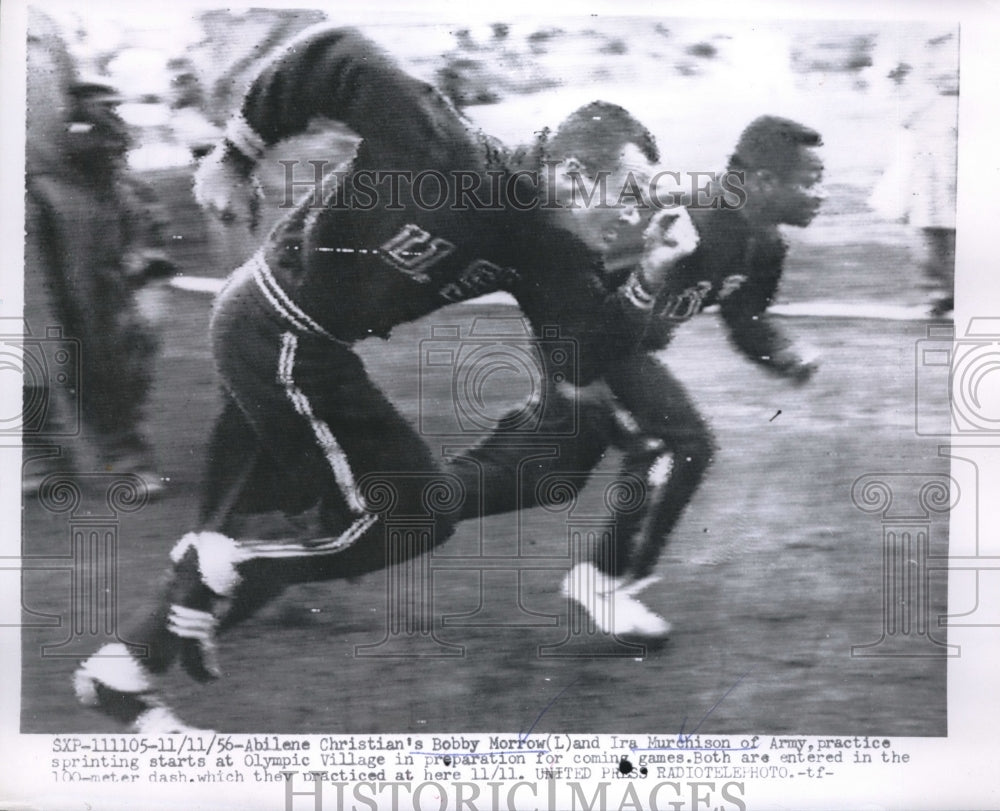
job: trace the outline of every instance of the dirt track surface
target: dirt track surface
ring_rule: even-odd
[[[462,524],[453,539],[434,553],[433,636],[411,635],[396,652],[461,654],[435,658],[356,656],[355,646],[379,643],[388,633],[386,574],[294,588],[222,641],[225,681],[203,689],[172,676],[168,691],[184,719],[218,730],[308,732],[526,730],[553,697],[566,690],[538,723],[548,731],[688,731],[725,695],[700,726],[706,732],[945,735],[945,658],[852,657],[852,646],[878,641],[883,631],[883,525],[879,515],[862,512],[852,501],[852,485],[864,474],[947,474],[947,460],[937,455],[937,440],[914,433],[914,357],[927,323],[788,318],[787,327],[823,352],[823,368],[811,384],[799,389],[767,376],[735,356],[715,315],[705,314],[686,326],[663,358],[688,385],[713,425],[720,451],[656,571],[663,578],[643,594],[648,605],[671,620],[676,630],[667,644],[640,657],[589,655],[627,652],[601,641],[580,656],[542,656],[539,649],[565,640],[571,609],[557,588],[562,572],[532,570],[530,556],[567,556],[568,515],[541,509]],[[122,518],[118,527],[118,617],[123,621],[141,609],[166,565],[166,554],[178,537],[193,527],[205,441],[217,404],[216,384],[205,337],[210,298],[199,293],[161,290],[163,347],[148,421],[169,485],[164,498]],[[68,628],[25,628],[23,731],[112,731],[116,724],[75,706],[68,681],[76,659],[40,655],[40,648],[68,639]],[[517,314],[509,310],[466,305],[400,329],[390,341],[362,345],[368,366],[405,413],[418,420],[419,340],[429,338],[432,324],[471,325],[471,318]],[[24,511],[25,555],[67,555],[72,519],[30,501]],[[71,592],[66,570],[25,574],[25,608],[66,617]],[[811,263],[840,268],[861,249],[827,244],[793,252],[792,281]],[[507,571],[485,573],[444,568],[447,556],[517,555],[524,556]],[[947,554],[947,517],[931,517],[931,553]],[[584,492],[580,510],[599,507],[601,482],[615,473],[610,457],[595,485]],[[945,579],[932,573],[929,618],[945,612]],[[87,634],[62,652],[85,654],[100,639]],[[84,492],[103,505],[103,480],[84,482]],[[882,245],[898,262],[909,261],[903,248]]]
[[[689,388],[714,428],[719,449],[705,482],[684,515],[643,599],[675,625],[670,641],[639,656],[605,640],[556,648],[579,617],[559,592],[560,571],[532,569],[530,557],[567,557],[569,517],[542,509],[465,524],[434,555],[432,632],[398,639],[395,653],[447,653],[441,657],[357,655],[356,646],[375,646],[388,635],[387,574],[293,588],[222,640],[223,682],[200,688],[175,672],[167,681],[168,696],[181,716],[194,725],[230,732],[308,733],[482,731],[701,732],[929,736],[947,733],[945,657],[852,656],[852,647],[878,642],[892,616],[919,619],[943,642],[936,618],[947,611],[944,572],[930,572],[928,603],[885,612],[884,573],[882,513],[862,511],[851,498],[855,481],[869,474],[891,479],[899,497],[909,499],[926,482],[949,472],[937,438],[915,433],[915,412],[940,419],[945,414],[944,385],[939,400],[915,400],[915,383],[927,370],[918,363],[918,342],[927,338],[928,322],[804,318],[786,319],[788,330],[822,351],[821,372],[801,389],[769,377],[735,355],[716,316],[706,313],[683,327],[663,359]],[[811,228],[788,232],[792,246],[779,298],[788,302],[834,299],[914,305],[927,300],[912,235],[900,226],[874,222],[864,201],[893,151],[885,97],[862,92],[834,76],[825,90],[814,84],[723,104],[724,76],[683,97],[635,110],[657,134],[668,165],[699,170],[720,170],[740,128],[760,111],[793,115],[823,131],[830,200]],[[157,315],[162,344],[147,424],[169,486],[161,500],[119,517],[116,610],[120,626],[142,609],[167,565],[167,551],[194,525],[206,437],[219,403],[206,336],[210,298],[164,287],[143,295]],[[22,732],[118,731],[117,724],[75,705],[70,684],[71,670],[105,638],[71,626],[70,531],[104,508],[107,479],[82,479],[85,502],[74,517],[25,503],[23,555],[63,557],[51,569],[24,574]],[[471,318],[515,315],[510,309],[466,305],[398,329],[391,340],[361,346],[370,369],[407,416],[419,419],[420,344],[438,323],[471,326]],[[190,200],[186,176],[168,172],[152,178],[173,212],[176,254],[186,274],[221,277],[254,247],[253,239],[209,233]],[[529,132],[552,102],[541,94],[474,111],[484,126],[520,121]],[[446,567],[479,554],[519,556],[508,570],[485,573]],[[947,554],[947,514],[928,516],[931,556]],[[611,457],[579,504],[582,511],[600,508],[600,477],[614,475]],[[610,89],[654,101],[647,88],[618,83]],[[424,398],[448,403],[449,390],[441,388]],[[782,110],[760,110],[765,100],[782,103]]]

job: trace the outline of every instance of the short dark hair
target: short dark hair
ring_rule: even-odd
[[[539,145],[542,157],[551,160],[562,160],[568,157],[575,157],[585,165],[596,169],[609,168],[617,164],[624,147],[631,143],[636,145],[644,156],[652,163],[658,162],[660,155],[655,139],[648,129],[623,107],[603,101],[594,101],[576,110],[560,124],[555,133],[550,135],[547,130],[542,132]]]
[[[731,171],[767,169],[780,176],[786,176],[799,167],[801,160],[800,149],[822,146],[822,138],[817,131],[792,120],[775,116],[762,116],[750,123],[742,132],[728,166]]]

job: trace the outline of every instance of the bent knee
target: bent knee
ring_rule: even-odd
[[[686,432],[683,436],[658,437],[654,436],[647,438],[644,450],[648,456],[658,458],[662,456],[670,456],[675,467],[684,466],[701,470],[707,467],[712,462],[717,450],[716,442],[711,432],[707,429]]]

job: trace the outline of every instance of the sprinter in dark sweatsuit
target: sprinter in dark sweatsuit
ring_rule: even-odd
[[[196,679],[217,676],[213,638],[219,619],[241,617],[289,580],[352,576],[440,544],[462,517],[531,503],[490,503],[489,477],[470,459],[515,476],[501,442],[471,451],[443,469],[424,442],[371,380],[351,345],[454,302],[502,289],[513,294],[539,337],[554,330],[576,348],[561,384],[574,390],[594,384],[614,360],[639,349],[655,302],[676,259],[692,250],[697,239],[686,213],[630,204],[582,207],[561,205],[581,172],[610,169],[609,189],[625,188],[658,158],[652,136],[622,108],[604,103],[589,104],[524,155],[510,156],[470,127],[433,88],[405,74],[363,37],[347,29],[326,29],[300,38],[253,83],[225,141],[200,169],[195,190],[203,204],[227,216],[252,215],[253,168],[268,146],[301,132],[322,116],[345,123],[362,138],[354,158],[331,178],[330,193],[319,207],[310,199],[275,228],[263,249],[231,277],[216,304],[212,325],[213,349],[228,399],[212,440],[202,531],[185,535],[171,553],[175,566],[165,595],[124,637],[149,648],[142,662],[119,645],[100,650],[77,671],[75,685],[80,699],[132,723],[139,732],[183,728],[154,688],[153,679],[177,658]],[[433,536],[409,548],[390,548],[382,521],[386,483],[396,512],[424,511],[431,490],[437,497]],[[290,516],[310,516],[311,534],[267,540],[234,530],[238,518],[275,509]],[[569,442],[560,461],[564,469],[582,469]],[[572,420],[570,411],[551,411],[548,420]],[[656,245],[657,262],[643,260]],[[389,175],[403,173],[397,187]],[[532,481],[522,491],[536,494]]]

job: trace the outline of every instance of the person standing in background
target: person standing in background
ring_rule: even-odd
[[[956,233],[958,112],[957,40],[954,33],[946,33],[926,41],[919,55],[913,58],[915,65],[902,60],[889,75],[903,94],[909,90],[911,108],[898,135],[895,157],[875,187],[869,202],[875,212],[888,219],[902,221],[920,232],[922,244],[922,266],[927,286],[931,291],[930,316],[943,317],[953,310]]]
[[[60,449],[56,441],[76,433],[67,423],[78,413],[82,432],[93,446],[99,471],[139,475],[151,496],[163,490],[150,445],[142,430],[143,408],[149,393],[156,342],[135,304],[134,289],[151,276],[169,273],[173,267],[162,251],[164,240],[126,172],[125,157],[130,142],[127,127],[114,109],[121,99],[102,79],[81,79],[55,24],[35,11],[29,24],[27,107],[25,314],[27,333],[44,338],[52,328],[78,347],[78,362],[60,392],[51,391],[49,379],[25,379],[25,402],[43,402],[51,423],[24,431],[28,444],[45,451],[28,453],[22,487],[26,495],[34,494],[47,474],[66,468],[77,450]]]

